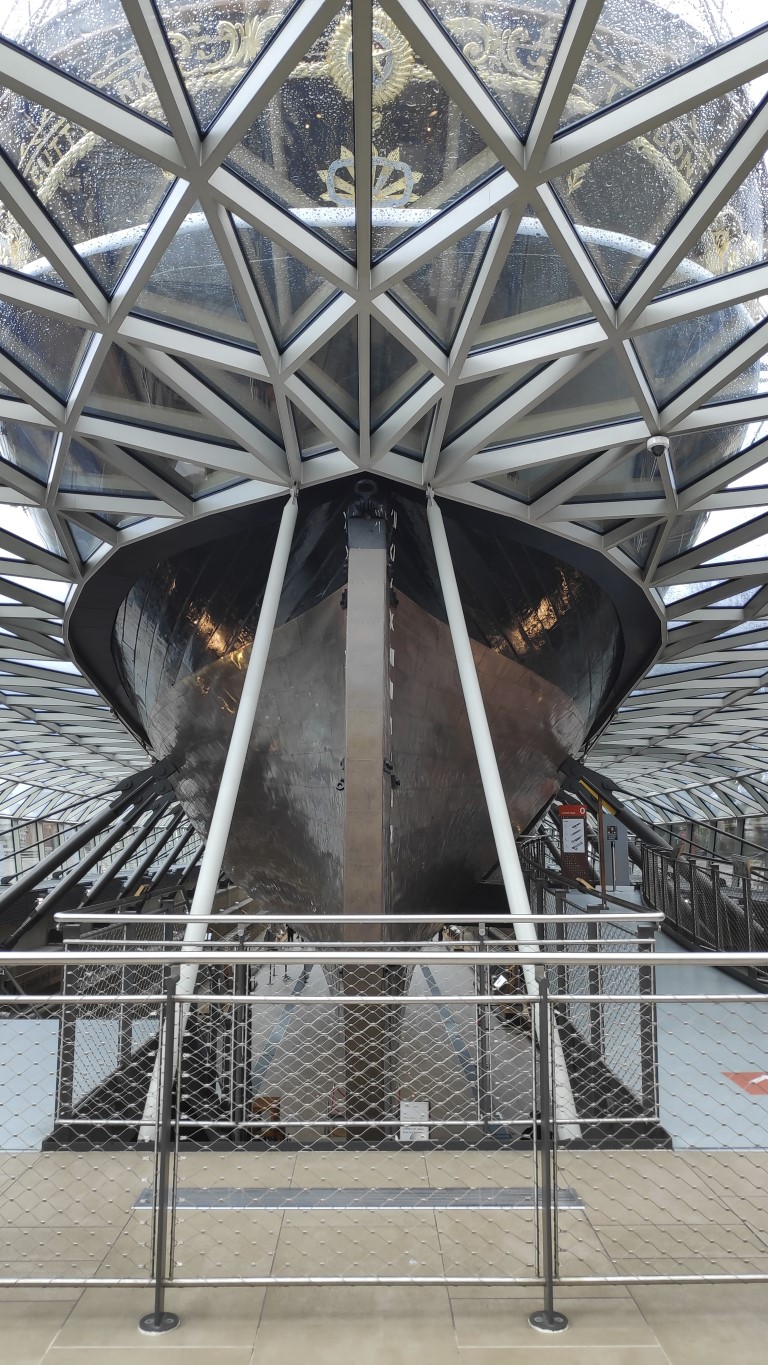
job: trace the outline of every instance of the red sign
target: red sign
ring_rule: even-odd
[[[587,814],[585,805],[577,805],[563,805],[558,808],[558,814],[560,818],[585,818]]]
[[[753,1072],[723,1072],[725,1076],[746,1092],[753,1095],[761,1095],[768,1096],[768,1072]]]

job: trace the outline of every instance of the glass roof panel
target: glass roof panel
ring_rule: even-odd
[[[0,459],[14,466],[37,481],[42,485],[46,484],[49,475],[56,435],[52,430],[12,421],[2,421],[0,425]]]
[[[750,311],[742,305],[688,318],[637,336],[634,344],[657,404],[663,405],[688,385],[755,328],[755,322]]]
[[[352,43],[350,7],[348,3],[304,56],[263,111],[259,114],[225,163],[251,185],[294,213],[304,224],[327,238],[350,259],[355,258],[354,203],[354,136],[352,102],[351,47]]]
[[[605,0],[600,17],[578,73],[561,121],[561,126],[586,117],[617,102],[648,85],[705,56],[730,39],[742,36],[763,22],[764,16],[752,4],[712,3],[708,0],[674,0],[670,3],[639,6],[635,0]]]
[[[529,206],[520,223],[513,247],[506,257],[476,337],[475,347],[482,348],[524,336],[551,330],[590,317],[590,308],[580,294],[542,225]]]
[[[731,487],[752,487],[765,481],[757,471],[729,484],[727,471],[729,462],[738,454],[743,453],[749,446],[748,429],[743,426],[728,426],[709,430],[681,436],[673,436],[670,441],[670,456],[678,490],[684,490],[706,475],[718,470],[722,475],[722,484]]]
[[[451,409],[446,431],[446,442],[451,441],[506,399],[543,368],[541,362],[506,367],[502,373],[491,378],[485,377],[467,382],[458,386],[451,404]]]
[[[195,413],[196,423],[206,421],[183,397],[117,344],[113,344],[99,370],[89,394],[86,411],[142,423],[152,420],[161,425],[177,426],[179,413]]]
[[[61,479],[62,491],[93,493],[104,492],[114,495],[136,495],[146,498],[152,496],[130,477],[106,461],[102,455],[73,439],[65,457]]]
[[[626,497],[638,498],[663,496],[663,487],[656,460],[644,447],[624,457],[579,492],[580,500],[619,500]]]
[[[540,403],[520,418],[515,418],[497,434],[493,441],[525,436],[534,436],[557,431],[611,423],[636,411],[636,404],[620,366],[612,353],[604,352],[571,379],[561,384]]]
[[[371,318],[370,331],[372,426],[377,427],[421,382],[427,373],[426,368],[418,362],[410,351],[375,318]]]
[[[252,279],[268,316],[271,328],[279,347],[285,347],[338,291],[307,264],[239,218],[234,218],[234,224],[246,258]]]
[[[259,378],[198,362],[187,366],[191,373],[198,374],[208,386],[234,406],[273,439],[282,445],[283,439],[273,386]]]
[[[212,3],[208,0],[156,0],[171,49],[183,80],[200,128],[206,129],[294,6],[294,0],[271,0],[268,7],[256,0],[238,0],[234,3]]]
[[[745,368],[706,401],[704,407],[726,402],[734,402],[734,420],[738,421],[738,400],[752,398],[768,393],[768,328],[764,322],[761,327],[765,332],[763,339],[766,346],[766,353],[758,358]]]
[[[765,263],[768,259],[768,173],[765,162],[761,162],[743,183],[690,250],[688,256],[660,290],[661,295],[693,283],[704,282]],[[756,300],[745,306],[759,308],[763,317],[768,310],[764,299]]]
[[[392,292],[411,315],[448,351],[451,347],[472,287],[480,270],[490,238],[493,224],[489,222],[423,264],[415,271],[394,286]]]
[[[568,6],[568,0],[540,0],[535,6],[517,7],[502,6],[492,0],[432,0],[431,5],[469,65],[477,74],[520,133],[524,135],[530,123],[545,74],[554,51]]]
[[[138,300],[135,311],[190,330],[235,341],[239,345],[254,345],[253,336],[247,325],[229,276],[204,214],[198,206],[186,217],[170,246],[160,260]]]
[[[578,456],[571,459],[553,460],[537,465],[511,471],[484,481],[489,486],[518,500],[529,503],[553,489],[571,474],[583,467],[589,461],[582,456]]]
[[[90,334],[84,329],[53,315],[22,308],[10,302],[0,300],[0,348],[23,368],[61,399],[67,399],[80,364],[86,340]],[[0,379],[4,378],[2,358],[0,353]]]
[[[751,112],[751,104],[743,87],[726,98],[711,100],[664,125],[596,157],[552,182],[582,241],[614,299],[619,299],[723,154]],[[642,186],[642,194],[627,195],[627,184],[634,182]]]
[[[424,457],[434,414],[436,408],[430,407],[419,420],[397,444],[394,448],[397,452],[417,461],[422,462]]]
[[[106,140],[34,102],[10,94],[0,90],[0,146],[30,186],[68,241],[75,246],[93,275],[107,292],[111,293],[118,279],[142,239],[144,227],[151,221],[170,184],[161,168]]]
[[[439,211],[454,203],[497,171],[500,165],[473,126],[426,65],[416,63],[412,50],[392,21],[378,8],[375,12],[375,52],[392,53],[391,68],[388,55],[376,62],[373,90],[372,253],[376,260],[395,244],[431,221]],[[329,182],[331,197],[336,192]]]
[[[343,417],[357,428],[359,420],[359,403],[358,326],[356,317],[348,322],[320,348],[299,372],[309,385]]]
[[[101,547],[104,542],[70,519],[64,518],[81,559],[84,563]]]
[[[297,435],[303,460],[310,460],[334,448],[333,444],[329,441],[326,435],[310,420],[299,406],[291,402],[290,406],[293,416]]]
[[[0,35],[15,42],[52,65],[156,120],[164,121],[156,93],[119,0],[51,0],[45,5],[31,3],[27,0],[7,0],[0,18]],[[41,87],[46,78],[41,72]]]

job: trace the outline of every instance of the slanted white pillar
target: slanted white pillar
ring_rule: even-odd
[[[441,511],[429,489],[427,507],[427,516],[459,674],[503,881],[511,913],[518,949],[538,951],[540,946],[531,912],[512,827],[481,691]],[[580,1136],[578,1117],[557,1026],[553,1025],[552,1034],[554,1083],[559,1135],[563,1138],[576,1138]],[[538,1000],[538,985],[534,966],[523,964],[522,969],[527,993]]]
[[[190,911],[191,922],[186,926],[181,952],[195,950],[205,940],[251,737],[297,518],[298,499],[295,487],[283,510],[274,551],[240,699]],[[151,1141],[154,1136],[160,1092],[161,1048],[156,1057],[139,1134],[140,1141]],[[177,990],[178,996],[193,995],[198,971],[197,964],[182,965]],[[178,1005],[176,1037],[181,1045],[191,1004]]]

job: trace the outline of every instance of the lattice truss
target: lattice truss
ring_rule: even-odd
[[[0,551],[0,748],[5,796],[21,789],[112,779],[147,759],[68,658],[66,601],[114,548],[177,523],[361,470],[436,490],[600,550],[647,591],[665,625],[662,654],[593,747],[589,760],[635,796],[648,813],[742,814],[768,809],[763,736],[768,724],[768,323],[768,173],[768,27],[748,0],[528,0],[520,6],[493,0],[350,0],[188,0],[30,0],[4,6],[0,45]],[[657,432],[670,437],[669,451],[655,459],[645,444]]]

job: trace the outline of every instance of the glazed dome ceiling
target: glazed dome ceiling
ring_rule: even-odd
[[[0,22],[0,813],[41,812],[52,788],[97,792],[148,758],[70,661],[63,628],[67,599],[113,548],[188,520],[362,469],[482,506],[601,550],[646,589],[666,623],[663,652],[590,751],[589,764],[614,778],[647,816],[709,818],[768,811],[768,28],[752,0],[404,0],[156,0],[6,0]],[[668,453],[655,459],[645,443],[656,432],[670,437]]]

